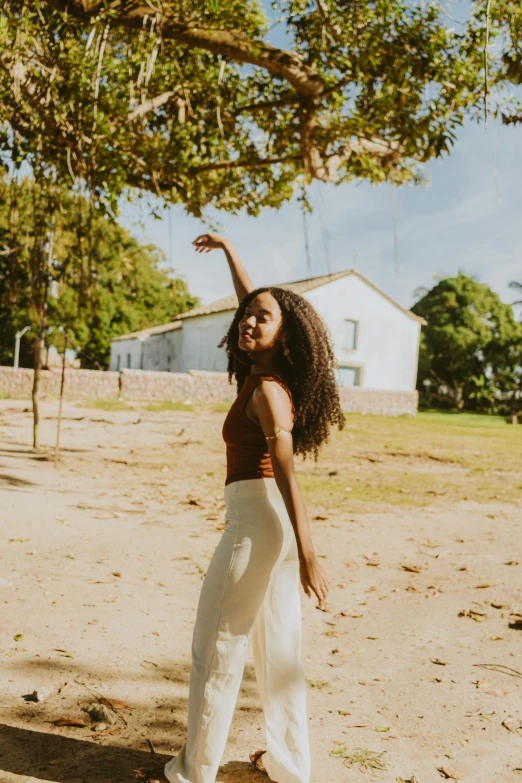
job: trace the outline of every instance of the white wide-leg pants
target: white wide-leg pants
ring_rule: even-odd
[[[189,687],[187,738],[179,753],[164,766],[165,775],[171,783],[214,783],[224,752],[242,679],[250,631],[256,676],[264,713],[267,751],[261,758],[270,779],[279,783],[310,783],[310,756],[304,675],[301,656],[301,610],[299,564],[295,533],[274,478],[260,478],[233,482],[225,487],[226,525],[203,580],[192,641],[192,662]]]

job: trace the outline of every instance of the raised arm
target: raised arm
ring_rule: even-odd
[[[197,252],[202,253],[207,253],[215,249],[223,249],[227,259],[231,273],[236,294],[239,302],[243,299],[246,294],[254,290],[254,287],[233,244],[226,239],[214,233],[209,233],[198,236],[193,243]]]
[[[330,586],[330,580],[318,559],[313,545],[308,517],[295,472],[291,429],[293,424],[291,404],[288,395],[280,385],[271,381],[263,381],[255,390],[251,399],[251,406],[247,406],[247,412],[253,414],[260,425],[267,440],[277,485],[283,497],[287,511],[295,532],[299,554],[301,583],[307,596],[311,597],[313,591],[318,599],[320,608],[322,608]]]

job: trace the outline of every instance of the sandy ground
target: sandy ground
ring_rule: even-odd
[[[120,783],[133,780],[135,767],[176,754],[185,736],[191,635],[202,577],[222,531],[224,454],[219,435],[224,413],[106,412],[66,404],[62,459],[58,467],[30,452],[31,417],[25,402],[0,402],[0,651],[3,675],[0,686],[0,781],[62,781],[66,783]],[[313,783],[376,781],[434,783],[448,776],[472,783],[522,782],[522,704],[522,630],[510,626],[510,613],[522,611],[521,559],[522,505],[479,504],[470,500],[450,507],[394,508],[364,514],[344,513],[313,521],[313,536],[333,582],[325,612],[302,593],[304,633],[303,650],[308,687],[309,722],[313,759]],[[248,750],[263,746],[263,724],[250,655],[218,782],[266,781],[248,762]],[[102,697],[123,702],[106,731],[93,731],[94,723],[82,709]],[[54,444],[56,402],[43,403],[42,441],[46,447]],[[375,752],[383,770],[350,763],[359,748]],[[48,691],[43,701],[35,703],[22,698],[36,690]],[[53,725],[60,718],[83,720],[85,727]],[[326,516],[311,503],[310,516]],[[463,610],[474,610],[473,616],[458,616]]]

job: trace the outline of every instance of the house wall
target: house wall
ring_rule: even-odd
[[[168,331],[158,334],[152,334],[143,342],[143,365],[142,369],[150,371],[156,371],[179,372],[181,363],[182,341],[182,327],[174,330]]]
[[[351,275],[308,292],[306,297],[320,313],[329,329],[333,340],[336,357],[340,365],[360,367],[360,386],[366,389],[404,391],[413,391],[416,386],[419,341],[421,324],[407,315],[355,275]],[[343,344],[345,318],[358,321],[357,345],[355,349],[346,349]]]
[[[132,338],[134,339],[113,341],[111,344],[111,353],[109,371],[116,371],[119,369],[141,369],[142,349],[143,342],[137,338]],[[128,364],[128,356],[130,353],[130,368]],[[118,354],[120,357],[120,363],[118,368]]]
[[[228,311],[214,314],[183,319],[182,333],[183,331],[180,372],[187,372],[191,370],[226,371],[227,361],[225,349],[216,347],[227,332],[233,317],[233,311]]]

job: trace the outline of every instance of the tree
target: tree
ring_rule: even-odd
[[[489,287],[460,272],[456,277],[441,280],[416,303],[411,310],[428,321],[422,332],[418,389],[432,401],[448,400],[459,409],[468,408],[504,412],[522,408],[522,325],[516,322],[511,306],[503,303]]]
[[[505,84],[522,82],[522,8],[517,0],[471,1],[469,18],[457,32],[439,4],[401,0],[350,1],[342,0],[280,0],[272,4],[288,49],[268,43],[271,21],[258,0],[167,0],[159,5],[139,0],[4,0],[0,28],[0,116],[4,149],[10,150],[14,141],[26,161],[36,153],[59,171],[58,180],[82,181],[114,213],[119,196],[129,187],[147,190],[200,216],[205,206],[256,215],[263,206],[277,207],[313,178],[339,184],[355,178],[398,184],[422,179],[421,164],[449,151],[466,116],[477,117],[488,111],[501,114],[505,122],[521,122],[520,103],[505,94]]]
[[[21,178],[16,173],[10,178],[0,178],[0,363],[12,364],[16,330],[30,324],[31,330],[23,342],[20,357],[22,365],[34,366],[33,402],[34,420],[34,447],[38,448],[38,395],[43,349],[54,344],[62,350],[63,336],[60,327],[66,329],[71,344],[79,350],[83,365],[108,367],[111,337],[168,321],[198,303],[197,298],[191,296],[185,282],[162,268],[164,257],[157,247],[141,245],[121,226],[109,220],[93,201],[87,202],[82,195],[63,188],[47,176]]]
[[[518,294],[522,294],[522,282],[516,281],[510,281],[509,286],[511,288],[517,291]],[[522,300],[518,300],[512,303],[514,305],[522,305]]]
[[[165,257],[154,245],[142,245],[123,227],[106,219],[98,213],[92,214],[84,227],[83,248],[79,248],[78,233],[80,214],[88,214],[90,205],[67,191],[56,193],[55,232],[51,263],[44,252],[37,274],[32,257],[41,244],[38,225],[39,215],[50,207],[44,195],[33,178],[24,178],[17,185],[16,199],[19,228],[17,238],[9,235],[10,211],[9,195],[14,187],[13,182],[5,178],[0,181],[0,363],[11,364],[13,360],[14,333],[27,324],[31,324],[31,333],[23,344],[20,356],[22,366],[33,365],[31,344],[40,337],[44,298],[47,302],[44,328],[46,346],[63,343],[63,338],[55,333],[59,326],[67,326],[72,342],[93,359],[82,358],[83,366],[92,366],[92,359],[106,368],[109,362],[111,339],[124,333],[167,322],[198,303],[197,298],[190,295],[186,282],[164,268]],[[54,280],[50,298],[42,291]],[[14,248],[17,254],[16,265],[11,263]]]

